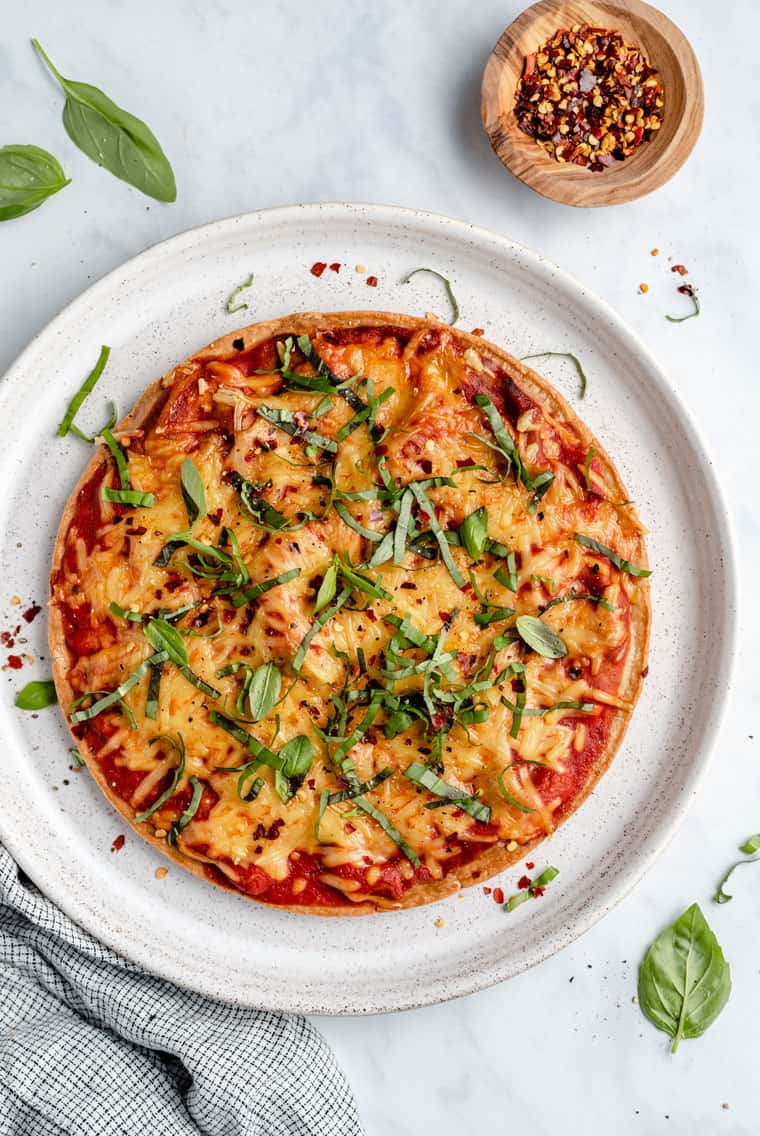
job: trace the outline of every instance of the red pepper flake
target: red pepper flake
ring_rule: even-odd
[[[559,162],[573,163],[593,171],[600,171],[631,155],[643,141],[648,141],[663,123],[664,92],[656,72],[640,48],[625,42],[620,32],[575,23],[570,29],[557,29],[538,51],[526,56],[522,77],[515,95],[515,113],[519,128],[534,139],[542,149]]]
[[[524,890],[528,889],[531,885],[531,879],[527,876],[523,875],[518,881],[517,885],[519,890]]]
[[[372,623],[376,622],[378,617],[372,608],[367,608],[364,613],[367,617]]]
[[[545,889],[544,887],[539,885],[531,888],[531,894],[533,898],[538,898],[544,895]]]
[[[23,619],[28,623],[32,623],[41,610],[41,606],[34,604],[23,613]]]
[[[503,904],[505,900],[503,889],[500,887],[496,887],[493,891],[493,897],[494,901],[498,904]]]
[[[311,274],[317,277],[321,277],[327,266],[326,262],[315,262],[312,266],[310,270]]]
[[[221,522],[223,515],[223,509],[220,507],[212,513],[208,513],[208,518],[214,526],[218,526]]]
[[[123,834],[119,834],[112,843],[111,850],[116,852],[120,851],[124,847],[125,843],[125,837]]]
[[[20,670],[23,665],[23,661],[21,657],[16,655],[9,655],[8,658],[7,663],[10,668],[14,670]]]
[[[533,870],[535,866],[535,863],[531,861],[527,861],[526,860],[525,865],[528,870]]]
[[[688,269],[682,264],[677,264],[672,266],[671,267],[671,272],[675,272],[682,276],[686,275],[688,273]]]
[[[450,612],[444,611],[439,611],[438,614],[439,619],[444,623],[446,623],[450,620],[451,616]]]
[[[12,648],[16,642],[9,631],[3,631],[0,635],[0,642],[4,647],[8,648]]]
[[[344,831],[349,834],[356,831],[356,827],[351,822],[347,822],[344,826]]]
[[[378,278],[373,275],[369,275],[366,280],[366,284],[371,287],[377,287],[378,283]]]
[[[479,327],[475,327],[477,328],[472,329],[471,334],[474,336],[480,337],[484,335],[484,329]]]
[[[316,784],[315,779],[311,778],[307,780],[307,784],[309,788],[313,790],[315,788]]]
[[[482,890],[483,890],[483,892],[486,896],[490,896],[492,892],[492,888],[488,886],[484,886]]]
[[[334,262],[329,265],[330,270],[336,273],[340,271],[341,266],[341,262]]]

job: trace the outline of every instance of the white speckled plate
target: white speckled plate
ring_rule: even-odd
[[[13,694],[26,679],[47,675],[45,619],[23,626],[21,647],[40,662],[2,675],[0,714],[1,753],[0,834],[27,873],[76,920],[126,956],[165,977],[222,999],[283,1010],[337,1013],[377,1012],[428,1004],[473,991],[522,971],[569,943],[609,910],[642,875],[683,817],[707,763],[726,696],[733,651],[735,586],[729,527],[709,458],[683,407],[647,350],[607,306],[552,264],[499,236],[443,217],[381,206],[311,205],[250,214],[196,229],[147,251],[90,288],[36,338],[8,373],[0,390],[0,421],[6,424],[0,463],[0,615],[3,630],[17,626],[22,609],[10,600],[45,603],[50,554],[60,511],[89,454],[81,442],[52,436],[67,401],[95,361],[101,342],[113,347],[106,374],[81,415],[84,427],[99,427],[109,397],[125,412],[149,383],[196,348],[243,323],[300,310],[378,309],[448,314],[446,298],[435,278],[420,276],[401,286],[400,277],[419,265],[431,265],[452,278],[461,307],[463,328],[484,327],[487,337],[518,355],[564,348],[582,356],[589,378],[588,398],[579,403],[576,378],[565,361],[551,358],[541,370],[569,397],[612,455],[651,532],[653,627],[649,677],[623,746],[594,795],[535,855],[537,870],[552,862],[562,871],[545,897],[508,916],[477,888],[423,909],[351,919],[323,919],[279,912],[223,892],[172,866],[163,882],[154,873],[166,861],[129,830],[122,851],[111,852],[112,840],[126,828],[87,776],[70,772],[69,737],[57,708],[30,716],[12,708]],[[243,313],[226,315],[225,298],[251,271],[256,276]],[[343,263],[339,274],[310,275],[309,267],[317,260]],[[510,893],[521,871],[518,865],[497,881]],[[372,289],[357,263],[380,280]]]

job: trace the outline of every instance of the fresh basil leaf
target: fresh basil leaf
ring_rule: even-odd
[[[608,611],[613,612],[615,607],[602,597],[591,593],[569,593],[568,595],[554,598],[541,607],[541,611],[544,613],[554,606],[575,601],[588,601],[598,605]]]
[[[546,658],[555,659],[566,656],[568,652],[566,645],[554,630],[537,617],[528,615],[522,615],[517,617],[515,624],[516,629],[523,642],[534,651]]]
[[[290,436],[301,438],[306,442],[330,453],[336,453],[338,448],[335,440],[301,427],[292,412],[286,409],[277,408],[261,405],[256,408],[257,414]]]
[[[429,525],[438,545],[441,557],[451,576],[458,587],[463,588],[466,582],[451,553],[448,540],[435,514],[435,508],[419,482],[412,482],[409,486],[417,500],[419,507],[427,516]]]
[[[248,304],[244,302],[236,304],[236,300],[243,291],[252,286],[253,282],[253,274],[250,274],[247,280],[236,287],[230,295],[226,302],[226,309],[227,313],[232,314],[238,311],[243,310],[248,308]]]
[[[158,141],[144,122],[118,106],[97,87],[64,78],[55,67],[37,40],[32,38],[32,43],[40,56],[60,84],[67,96],[63,114],[64,126],[73,142],[91,159],[117,177],[157,200],[171,202],[176,199],[176,186],[172,168]]]
[[[381,828],[398,847],[415,868],[420,866],[420,860],[416,853],[388,818],[364,797],[360,796],[355,798],[356,807],[373,818]]]
[[[569,352],[564,352],[548,351],[521,357],[521,361],[532,360],[532,359],[550,357],[559,357],[569,359],[572,363],[580,380],[580,389],[579,396],[581,399],[585,398],[587,387],[587,378],[579,359],[573,354]]]
[[[207,505],[203,480],[197,467],[190,457],[186,457],[183,462],[181,469],[181,490],[188,516],[188,523],[191,527],[196,520],[207,515]]]
[[[310,739],[304,735],[299,735],[290,739],[279,751],[279,755],[283,762],[282,772],[288,779],[303,779],[311,767],[314,755],[314,748]]]
[[[269,714],[280,696],[281,686],[281,675],[275,664],[270,661],[260,666],[253,672],[248,690],[248,699],[251,716],[254,722],[258,722]]]
[[[419,273],[427,273],[433,275],[443,282],[452,310],[452,317],[449,322],[450,327],[457,323],[460,317],[460,312],[458,303],[449,279],[436,270],[425,267],[420,267],[407,274],[401,281],[402,284],[410,283],[412,277]]]
[[[740,850],[746,854],[751,855],[759,851],[760,851],[760,833],[759,833],[749,838],[740,846]]]
[[[485,551],[487,539],[488,516],[486,507],[481,506],[468,515],[461,525],[459,531],[463,547],[465,548],[473,561],[478,561]]]
[[[109,487],[102,487],[102,499],[113,503],[131,507],[140,507],[151,508],[155,503],[155,498],[153,494],[131,489],[116,489]]]
[[[315,615],[330,603],[336,594],[338,573],[338,563],[334,560],[326,572],[317,594],[316,601],[313,614]]]
[[[57,703],[55,684],[52,680],[36,680],[26,684],[22,690],[17,693],[15,700],[15,707],[27,711],[35,711]]]
[[[56,158],[45,150],[33,145],[12,144],[0,148],[0,222],[20,217],[36,209],[50,197],[70,183]]]
[[[620,570],[636,577],[650,577],[653,572],[635,566],[621,557],[611,549],[595,539],[576,532],[572,536],[576,542],[610,560],[612,564]]]
[[[681,1040],[700,1036],[716,1019],[726,1004],[731,991],[730,967],[698,904],[694,903],[670,926],[659,935],[648,949],[639,971],[638,996],[641,1009],[653,1024],[674,1039],[670,1052],[675,1053]]]
[[[186,756],[185,744],[182,734],[178,732],[176,741],[171,735],[160,735],[150,739],[149,744],[153,745],[161,740],[167,742],[178,753],[178,763],[175,768],[171,783],[159,796],[148,809],[134,816],[135,823],[142,823],[156,813],[174,794],[178,788],[185,770]]]

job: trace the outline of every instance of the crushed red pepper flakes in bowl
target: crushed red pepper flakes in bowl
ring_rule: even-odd
[[[649,140],[662,124],[664,92],[657,75],[640,48],[626,43],[618,31],[576,24],[569,29],[560,29],[537,51],[526,56],[523,73],[515,98],[515,114],[519,128],[559,162],[572,163],[599,172],[632,154],[641,143]]]

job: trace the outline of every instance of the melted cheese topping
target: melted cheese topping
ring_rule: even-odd
[[[112,790],[139,813],[170,785],[177,754],[160,735],[183,736],[186,764],[175,794],[145,823],[162,839],[189,803],[191,777],[205,785],[202,806],[175,839],[181,853],[221,870],[228,882],[275,902],[394,902],[414,880],[444,878],[449,868],[495,842],[526,844],[551,831],[581,791],[616,714],[629,708],[615,695],[630,643],[630,606],[640,601],[640,582],[572,539],[584,532],[633,562],[644,556],[641,530],[631,506],[620,506],[603,466],[592,460],[587,474],[576,430],[522,395],[513,415],[501,392],[511,381],[500,361],[461,343],[454,331],[427,327],[413,334],[379,329],[313,336],[314,348],[339,379],[360,375],[348,389],[377,400],[375,437],[367,420],[338,441],[332,469],[328,454],[308,446],[304,428],[334,439],[356,412],[339,395],[291,389],[279,373],[255,374],[279,365],[272,341],[241,355],[186,364],[166,378],[167,400],[149,430],[122,434],[132,485],[155,496],[154,507],[125,510],[97,498],[97,524],[76,511],[66,537],[65,567],[55,581],[53,601],[68,612],[73,627],[85,621],[99,632],[86,645],[69,635],[73,661],[67,677],[77,695],[113,689],[151,653],[142,625],[111,614],[111,603],[144,615],[197,604],[176,626],[197,633],[185,638],[190,668],[221,695],[214,703],[169,662],[163,667],[157,720],[145,718],[147,677],[125,697],[136,724],[114,708],[77,729],[108,774]],[[473,696],[486,721],[417,721],[388,739],[383,711],[348,753],[361,783],[390,768],[394,773],[365,796],[393,824],[394,837],[350,799],[325,808],[316,832],[321,791],[337,792],[347,785],[319,731],[330,721],[332,695],[388,685],[394,694],[420,697],[424,677],[418,672],[389,685],[385,652],[396,628],[384,616],[408,617],[419,632],[437,638],[454,659],[447,686],[464,687],[479,672],[490,684]],[[454,533],[476,508],[486,508],[488,537],[515,552],[516,592],[495,578],[504,556],[488,550],[475,562],[461,544],[449,550],[467,585],[460,588],[443,562],[406,551],[400,563],[365,567],[377,547],[337,515],[325,477],[347,495],[382,487],[379,462],[397,487],[438,476],[451,483],[426,489],[441,529]],[[251,761],[249,752],[208,717],[211,709],[233,714],[242,674],[219,674],[232,663],[258,666],[270,660],[281,670],[284,695],[264,720],[241,727],[274,751],[299,734],[308,736],[316,753],[306,778],[289,801],[281,800],[271,768],[256,769],[265,785],[252,802],[240,798],[238,774],[219,771]],[[223,525],[233,530],[253,584],[296,569],[299,575],[236,608],[203,573],[192,547],[177,548],[166,568],[154,564],[168,537],[189,527],[179,473],[188,453],[203,478],[208,512],[191,527],[194,540],[219,548]],[[391,597],[374,599],[359,591],[313,636],[298,674],[293,659],[314,622],[315,597],[337,551]],[[539,616],[551,600],[591,591],[609,606],[583,600],[554,604],[542,616],[568,648],[565,658],[547,659],[512,637],[514,617],[480,627],[473,617],[487,604]],[[555,478],[538,506],[491,446],[495,435],[473,395],[488,392],[531,475],[550,468]],[[429,762],[436,730],[444,737],[435,770],[448,782],[489,807],[490,823],[479,823],[454,804],[426,809],[438,799],[402,774],[414,761]],[[267,532],[242,508],[230,471],[253,483],[293,529]],[[382,536],[398,518],[385,500],[341,498],[357,524]],[[262,406],[296,415],[299,432],[291,437],[256,412]],[[523,663],[526,713],[513,729],[521,681],[508,668]],[[312,376],[315,368],[294,349],[290,371]],[[366,701],[349,712],[348,734],[366,713]],[[418,531],[431,526],[418,504],[412,512]],[[561,708],[535,714],[563,702],[590,704],[590,709]],[[426,655],[412,648],[403,657],[418,664]],[[399,839],[415,852],[419,867],[399,848]]]

